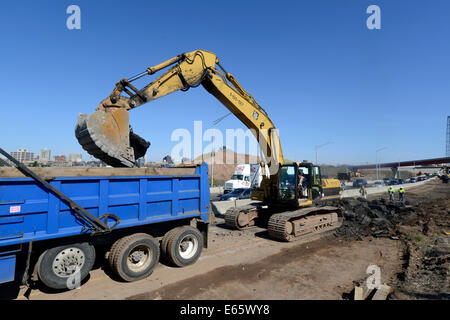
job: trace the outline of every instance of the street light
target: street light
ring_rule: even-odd
[[[318,165],[318,155],[317,150],[322,147],[333,143],[334,142],[328,142],[320,145],[316,145],[315,148],[315,159],[316,157],[315,161],[316,160],[315,164]]]
[[[213,139],[212,144],[211,163],[211,184],[210,182],[211,187],[213,186],[213,182],[214,166],[215,148],[214,143],[215,145],[215,134],[214,129],[215,125],[216,125],[230,115],[233,112],[229,112],[229,113],[213,121],[212,126],[213,137],[211,138]]]
[[[388,148],[386,147],[382,147],[384,148],[377,149],[376,152],[376,178],[378,181],[379,177],[379,171],[378,156],[378,152],[384,150]]]

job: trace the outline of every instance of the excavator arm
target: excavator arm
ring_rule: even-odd
[[[295,164],[284,163],[280,141],[276,128],[265,111],[249,93],[245,91],[235,78],[222,67],[214,53],[202,50],[198,50],[180,55],[155,66],[148,68],[142,73],[129,79],[123,79],[119,81],[111,94],[98,105],[96,111],[90,115],[81,114],[75,130],[77,139],[86,151],[114,167],[136,167],[136,159],[144,155],[150,143],[135,134],[129,125],[129,110],[179,90],[186,91],[190,88],[201,85],[224,105],[245,125],[251,130],[258,142],[265,159],[263,168],[268,167],[269,178],[265,173],[260,187],[252,191],[252,199],[262,200],[267,206],[251,205],[228,209],[224,216],[227,225],[239,229],[254,226],[259,217],[263,217],[262,221],[269,217],[268,230],[269,236],[285,241],[291,241],[335,229],[343,223],[339,208],[323,206],[304,207],[313,204],[313,186],[309,187],[307,199],[297,194],[297,183],[293,200],[291,188],[279,189],[282,168],[296,168]],[[165,68],[169,68],[157,78],[141,89],[137,89],[132,82],[147,75],[151,75]],[[306,164],[310,170],[314,169],[312,164]],[[322,185],[329,185],[322,180]],[[315,188],[318,193],[322,190]],[[289,198],[284,200],[287,193]]]
[[[129,124],[129,110],[179,90],[186,91],[190,88],[201,85],[224,105],[245,125],[250,129],[259,143],[271,176],[276,174],[279,164],[284,162],[280,141],[277,130],[265,111],[256,101],[251,94],[245,91],[232,74],[225,71],[215,54],[204,50],[199,50],[182,54],[157,65],[146,69],[146,71],[129,79],[121,79],[109,96],[99,103],[94,113],[90,115],[80,114],[75,131],[76,136],[79,142],[86,151],[97,158],[114,167],[131,167],[136,166],[136,159],[143,156],[150,144],[133,132]],[[132,85],[132,82],[142,77],[152,74],[169,67],[169,69],[142,89],[138,89]]]

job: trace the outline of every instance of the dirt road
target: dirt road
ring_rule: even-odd
[[[230,230],[226,228],[221,217],[216,217],[217,224],[211,227],[209,248],[205,250],[197,263],[185,268],[175,268],[160,264],[151,276],[146,279],[132,283],[124,283],[110,278],[108,267],[91,271],[90,276],[80,289],[64,292],[51,292],[43,288],[32,290],[27,297],[31,300],[44,299],[209,299],[341,299],[353,289],[355,282],[362,283],[368,276],[365,271],[369,265],[375,264],[381,268],[382,282],[389,284],[395,283],[403,271],[405,247],[404,242],[387,238],[378,238],[366,237],[359,241],[354,238],[338,237],[332,234],[316,238],[308,242],[281,243],[268,238],[267,231],[257,227],[243,231]],[[407,200],[414,202],[433,199],[449,198],[449,188],[442,187],[442,183],[432,183],[408,192]],[[25,288],[21,288],[18,292],[9,292],[10,298],[25,299]],[[3,295],[8,292],[1,288]]]

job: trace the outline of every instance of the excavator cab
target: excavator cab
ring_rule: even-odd
[[[300,204],[320,199],[322,196],[322,180],[319,166],[316,166],[311,163],[303,162],[301,163],[296,163],[282,164],[280,167],[280,171],[278,185],[278,191],[277,200],[280,202],[297,202]]]

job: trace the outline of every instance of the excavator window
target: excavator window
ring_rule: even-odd
[[[321,177],[320,168],[318,166],[314,166],[313,169],[313,185],[320,186],[321,184]]]
[[[312,188],[312,195],[313,199],[316,199],[321,197],[322,193],[322,184],[320,168],[321,167],[315,166],[312,168],[313,174],[313,178],[312,176],[313,181]]]
[[[279,181],[279,196],[280,200],[284,201],[293,200],[296,198],[296,181],[295,166],[283,166],[280,168]]]

